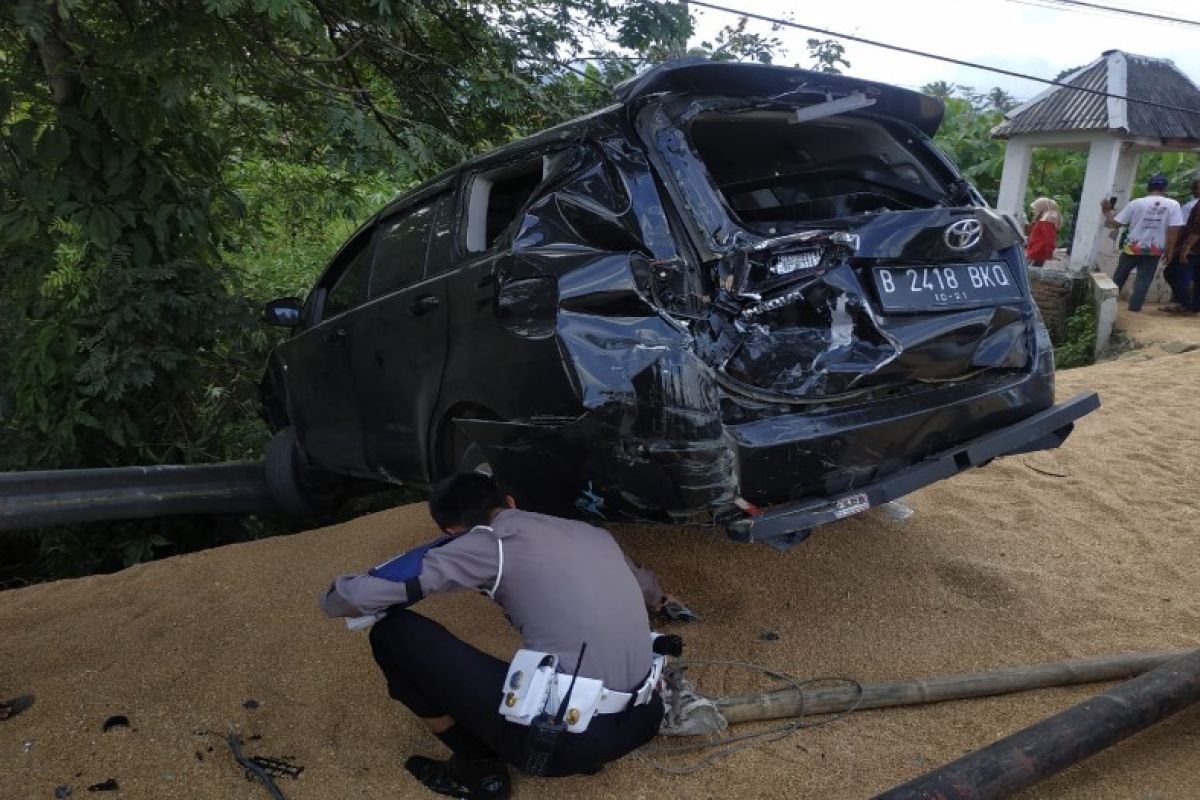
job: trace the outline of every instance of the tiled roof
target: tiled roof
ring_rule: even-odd
[[[1114,50],[1105,52],[1101,58],[1066,77],[1063,81],[1073,87],[1103,91],[1114,97],[1062,87],[1053,87],[1008,113],[1006,120],[992,131],[993,137],[1006,138],[1021,134],[1097,130],[1117,132],[1140,137],[1200,140],[1200,89],[1170,61]],[[1149,105],[1139,101],[1147,101],[1196,111],[1191,113]]]

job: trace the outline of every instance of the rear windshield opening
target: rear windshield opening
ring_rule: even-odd
[[[945,201],[942,190],[912,152],[877,121],[842,116],[795,124],[793,114],[783,111],[746,111],[734,113],[709,113],[696,116],[688,130],[694,150],[706,166],[732,211],[742,223],[804,222],[830,220],[879,211],[931,207]]]

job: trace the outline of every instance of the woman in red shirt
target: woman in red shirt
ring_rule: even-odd
[[[1057,241],[1058,230],[1063,222],[1057,204],[1052,198],[1040,197],[1032,203],[1033,221],[1029,230],[1026,254],[1027,261],[1033,266],[1041,267],[1046,260],[1052,260]]]

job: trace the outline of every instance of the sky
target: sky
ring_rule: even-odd
[[[1053,79],[1061,70],[1089,64],[1110,48],[1171,60],[1195,82],[1200,84],[1200,27],[1058,5],[1048,0],[790,0],[710,0],[715,3],[773,17],[791,16],[794,22]],[[851,67],[842,71],[853,76],[914,88],[940,79],[982,91],[998,85],[1023,102],[1047,87],[1033,82],[903,54],[843,40]],[[1101,4],[1200,21],[1200,4],[1192,0],[1097,0]],[[806,40],[811,37],[830,38],[786,27],[773,34],[782,40],[787,52],[775,59],[777,64],[809,66]],[[698,40],[712,40],[718,30],[737,18],[728,14],[693,6]],[[769,33],[769,24],[751,20],[748,31]]]

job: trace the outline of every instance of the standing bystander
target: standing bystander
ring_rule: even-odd
[[[1062,224],[1062,218],[1057,203],[1051,198],[1039,197],[1032,204],[1032,221],[1028,234],[1028,240],[1025,259],[1033,266],[1040,267],[1048,260],[1052,259],[1057,242],[1058,232]]]
[[[1129,226],[1127,241],[1120,256],[1114,280],[1120,291],[1132,272],[1137,271],[1137,278],[1128,305],[1130,312],[1139,312],[1164,254],[1173,250],[1184,222],[1179,203],[1164,195],[1169,182],[1165,175],[1157,174],[1149,179],[1147,185],[1148,194],[1129,203],[1115,215],[1108,199],[1100,201],[1107,226],[1114,228]]]
[[[1200,178],[1192,180],[1191,187],[1192,199],[1183,205],[1181,211],[1185,226],[1178,239],[1178,246],[1167,256],[1164,277],[1171,287],[1173,303],[1163,310],[1173,313],[1193,313],[1200,309],[1200,276],[1196,275],[1200,262],[1200,254],[1194,244],[1191,248],[1184,248],[1189,237],[1199,232],[1197,228],[1200,223],[1200,218],[1193,219],[1193,214],[1200,198]]]
[[[1192,208],[1179,239],[1177,263],[1181,265],[1177,280],[1173,288],[1180,296],[1180,303],[1178,307],[1170,307],[1166,310],[1176,313],[1200,313],[1200,205],[1193,201]]]

